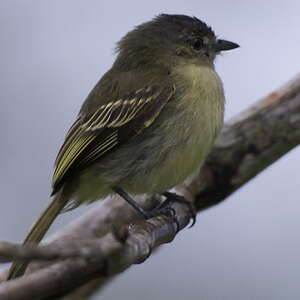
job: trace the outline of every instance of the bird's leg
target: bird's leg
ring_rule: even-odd
[[[112,190],[116,193],[122,198],[125,200],[137,211],[146,219],[153,217],[148,215],[150,214],[140,206],[132,197],[121,188],[119,187],[112,187]]]
[[[148,219],[161,215],[165,215],[174,218],[176,214],[175,210],[169,205],[160,205],[157,207],[149,211],[144,209],[127,193],[121,188],[119,187],[112,187],[112,190],[125,200],[137,211],[146,219]],[[168,204],[171,204],[171,200],[170,203]]]
[[[169,192],[165,192],[160,195],[166,196],[166,200],[162,204],[155,208],[149,211],[145,210],[127,193],[123,189],[119,187],[112,187],[112,190],[125,200],[137,211],[146,219],[161,215],[166,215],[172,217],[177,223],[175,209],[170,206],[175,202],[187,204],[189,208],[191,213],[192,223],[192,227],[195,223],[196,219],[196,215],[194,206],[191,202],[187,200],[182,196]]]
[[[179,224],[176,217],[176,213],[174,208],[173,208],[169,205],[159,205],[158,207],[148,211],[144,210],[132,197],[121,188],[117,187],[112,187],[113,192],[114,191],[125,200],[136,210],[146,219],[148,219],[161,215],[165,215],[173,219],[177,226],[177,231],[176,229],[177,232],[179,228]],[[171,205],[171,200],[170,203]]]

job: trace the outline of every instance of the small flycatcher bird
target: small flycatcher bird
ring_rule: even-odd
[[[149,22],[140,25],[125,35],[117,44],[117,57],[111,69],[100,79],[83,104],[76,120],[68,132],[56,160],[52,184],[53,190],[51,203],[32,228],[24,243],[40,241],[58,214],[63,210],[75,208],[83,203],[89,203],[107,196],[115,191],[146,217],[152,216],[151,212],[145,211],[134,202],[130,195],[161,193],[183,182],[198,169],[210,150],[223,124],[224,106],[224,93],[222,83],[214,68],[215,57],[222,51],[238,48],[238,44],[217,38],[212,29],[194,16],[160,14]],[[26,267],[25,263],[14,263],[10,270],[9,279],[22,275]]]

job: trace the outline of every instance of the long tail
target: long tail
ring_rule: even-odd
[[[38,244],[42,239],[55,219],[62,210],[66,204],[67,200],[62,197],[61,198],[62,190],[56,194],[50,204],[35,223],[24,241],[22,245],[29,243],[34,243]],[[13,279],[20,276],[24,274],[28,263],[24,262],[14,262],[9,270],[9,274],[7,280]]]

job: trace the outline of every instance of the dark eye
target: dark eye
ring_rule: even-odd
[[[194,41],[193,39],[192,45],[193,49],[197,51],[198,51],[203,47],[203,43],[202,39],[195,39]]]

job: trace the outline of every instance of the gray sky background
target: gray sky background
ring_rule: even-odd
[[[32,223],[48,203],[54,159],[67,129],[75,118],[81,104],[92,87],[113,62],[113,46],[128,30],[162,12],[194,15],[211,25],[219,36],[239,43],[241,48],[218,57],[216,67],[224,82],[227,99],[226,119],[236,114],[289,79],[300,70],[299,1],[216,1],[166,1],[34,0],[0,0],[0,7],[0,167],[0,186],[2,199],[0,209],[0,240],[21,241]],[[300,161],[299,148],[294,150],[233,195],[224,203],[199,215],[197,224],[192,229],[183,231],[172,245],[166,245],[146,263],[133,267],[105,288],[101,295],[97,295],[93,299],[141,299],[145,300],[162,299],[248,300],[253,299],[299,299],[300,257],[299,232],[300,228],[299,177],[296,171]],[[83,207],[74,212],[62,215],[53,227],[52,232],[89,208]]]

